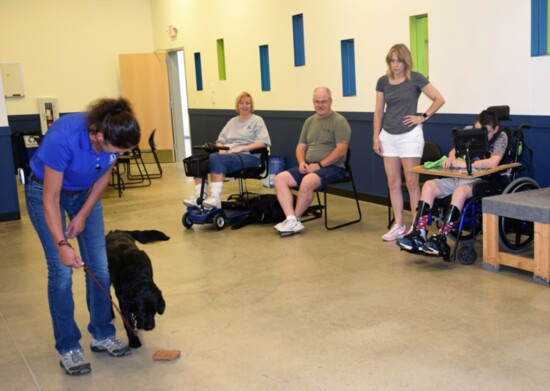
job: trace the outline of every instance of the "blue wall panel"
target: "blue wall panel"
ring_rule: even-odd
[[[292,17],[293,30],[294,58],[294,64],[296,67],[305,65],[305,48],[304,33],[303,14],[297,14]]]
[[[351,147],[352,151],[352,165],[358,189],[362,199],[385,204],[387,199],[386,179],[382,159],[372,152],[372,129],[373,113],[341,112],[348,120],[352,129]],[[269,130],[272,142],[271,155],[285,157],[287,168],[296,165],[295,150],[304,120],[314,113],[301,111],[256,111],[255,113],[263,117]],[[503,124],[510,126],[517,126],[521,124],[529,124],[532,128],[525,131],[525,143],[534,151],[535,180],[543,187],[550,187],[550,176],[546,174],[550,169],[550,159],[546,151],[550,142],[550,117],[516,116],[511,114],[512,121]],[[193,144],[200,144],[207,141],[214,141],[225,124],[235,113],[231,110],[211,110],[191,109],[190,114],[190,123]],[[431,118],[424,126],[425,139],[437,143],[445,154],[452,148],[451,133],[452,128],[472,125],[478,113],[471,114],[438,114]]]
[[[11,137],[11,131],[9,127],[0,127],[0,205],[0,221],[16,220],[20,218],[20,214],[16,177],[14,173],[14,168]]]
[[[361,198],[372,202],[385,203],[387,197],[386,180],[382,160],[372,152],[372,126],[373,114],[369,112],[341,112],[348,120],[352,129],[351,147],[352,151],[352,164]],[[308,116],[312,115],[314,111],[255,111],[255,113],[263,117],[269,130],[272,142],[271,155],[285,157],[288,168],[296,165],[295,150],[303,123]],[[547,152],[550,141],[550,117],[542,116],[514,115],[512,110],[511,121],[502,124],[508,126],[531,125],[530,129],[525,130],[525,141],[528,147],[532,149],[534,154],[534,179],[543,187],[550,187],[550,157]],[[212,142],[216,140],[219,133],[229,119],[235,115],[234,110],[198,109],[189,109],[192,145],[200,145],[205,142]],[[425,139],[437,143],[445,154],[452,148],[451,128],[472,125],[478,113],[469,114],[438,114],[430,118],[424,126]],[[12,132],[22,132],[40,129],[39,116],[35,115],[8,116]]]
[[[271,91],[270,82],[270,77],[269,54],[269,45],[261,45],[259,48],[260,61],[261,81],[261,87],[262,91]]]

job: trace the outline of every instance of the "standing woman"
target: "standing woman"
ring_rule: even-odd
[[[401,187],[401,169],[404,171],[414,221],[418,201],[420,196],[419,175],[410,172],[411,168],[419,164],[423,153],[424,143],[422,124],[428,120],[445,103],[444,99],[437,89],[420,73],[412,71],[412,55],[405,44],[396,44],[389,51],[386,57],[386,62],[388,66],[387,74],[379,78],[376,87],[376,105],[374,114],[373,145],[374,152],[383,158],[391,202],[395,218],[395,223],[387,233],[382,236],[383,241],[393,241],[409,232],[403,222],[403,195]],[[432,100],[430,107],[421,114],[417,114],[417,108],[419,97],[422,92]]]
[[[56,348],[61,357],[60,364],[69,375],[81,375],[91,372],[90,364],[84,356],[79,342],[81,334],[74,318],[74,302],[72,292],[72,271],[86,265],[108,293],[110,286],[110,279],[107,262],[101,196],[107,186],[114,163],[119,155],[136,146],[140,139],[140,129],[128,102],[123,99],[101,99],[91,104],[87,112],[62,116],[49,129],[30,163],[30,173],[25,184],[25,194],[28,213],[44,249],[48,271],[48,297]],[[87,330],[92,334],[91,350],[95,352],[105,352],[114,357],[124,356],[130,353],[128,345],[117,338],[112,319],[111,303],[94,281],[86,273],[86,298],[90,319]],[[79,253],[68,240],[74,238],[78,241]],[[69,218],[68,226],[65,215]]]

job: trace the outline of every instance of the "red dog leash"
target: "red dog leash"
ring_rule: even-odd
[[[133,328],[129,322],[122,313],[118,306],[115,304],[110,295],[104,288],[86,265],[82,266],[86,272],[92,278],[103,293],[109,300],[120,315],[124,323],[127,328],[134,336],[138,337],[138,330]]]

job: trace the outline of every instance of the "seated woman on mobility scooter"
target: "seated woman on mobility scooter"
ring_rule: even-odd
[[[401,249],[413,252],[422,251],[427,254],[448,257],[450,248],[446,241],[446,237],[452,229],[454,224],[460,217],[462,209],[466,200],[473,196],[473,185],[483,180],[479,178],[467,179],[447,177],[428,181],[423,185],[417,211],[416,219],[414,223],[412,232],[397,240],[397,244]],[[500,130],[497,115],[493,112],[485,110],[480,113],[475,122],[475,128],[487,127],[490,157],[485,159],[476,160],[472,164],[472,168],[481,169],[490,169],[498,166],[507,149],[508,139],[506,133]],[[452,194],[452,198],[438,233],[434,234],[427,241],[426,236],[430,210],[436,198],[442,198]],[[457,158],[454,147],[443,164],[443,168],[466,168],[466,161]]]
[[[216,146],[222,146],[230,148],[209,155],[208,164],[208,171],[211,175],[210,192],[210,197],[206,198],[207,184],[205,183],[203,195],[201,192],[201,186],[202,178],[194,178],[196,195],[185,199],[183,203],[187,206],[197,206],[197,199],[204,199],[202,204],[206,209],[221,208],[221,193],[226,173],[238,171],[243,168],[252,168],[260,165],[260,158],[251,154],[247,151],[270,146],[270,137],[264,121],[260,116],[253,114],[254,106],[252,96],[247,92],[242,92],[236,99],[235,107],[239,115],[230,119],[221,132],[216,142]]]

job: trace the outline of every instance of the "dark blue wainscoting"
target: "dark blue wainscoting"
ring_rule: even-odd
[[[368,112],[341,112],[348,120],[352,129],[351,149],[352,155],[352,166],[357,187],[363,200],[384,204],[387,204],[387,185],[382,160],[372,152],[372,126],[373,114]],[[254,113],[262,116],[268,128],[272,141],[271,156],[284,156],[288,167],[296,165],[295,150],[303,122],[313,111],[258,111]],[[532,116],[512,116],[512,120],[502,125],[515,126],[526,123],[532,128],[525,130],[525,142],[534,152],[534,175],[530,175],[543,187],[550,187],[550,158],[546,151],[550,146],[550,117]],[[237,114],[233,110],[191,109],[190,114],[191,137],[193,145],[216,141],[218,134],[228,120]],[[438,114],[430,119],[424,126],[425,139],[437,143],[446,154],[452,147],[451,134],[452,128],[472,125],[478,113],[471,114]],[[350,191],[343,187],[342,195],[349,195]]]
[[[386,179],[381,159],[372,152],[372,126],[373,114],[369,112],[341,112],[348,120],[352,129],[351,149],[352,153],[352,168],[361,199],[382,204],[387,204],[387,194]],[[285,157],[287,167],[296,166],[295,149],[303,122],[313,111],[259,111],[254,112],[263,117],[269,131],[272,142],[271,155]],[[534,173],[529,174],[543,187],[550,187],[550,155],[547,151],[550,147],[550,116],[542,116],[514,115],[512,110],[511,121],[502,123],[507,126],[531,125],[530,129],[525,129],[525,142],[533,151]],[[233,110],[199,109],[190,109],[191,145],[200,145],[206,142],[214,142],[227,121],[237,113]],[[451,129],[473,124],[477,113],[469,114],[438,114],[431,118],[424,126],[425,139],[437,143],[445,154],[452,148]],[[12,132],[32,133],[40,130],[39,115],[8,116],[9,125]],[[339,194],[349,195],[350,191],[344,186]]]
[[[16,177],[14,174],[14,165],[12,152],[11,131],[9,127],[0,127],[0,213],[0,221],[16,220],[20,219],[20,213],[18,195],[17,190]]]

